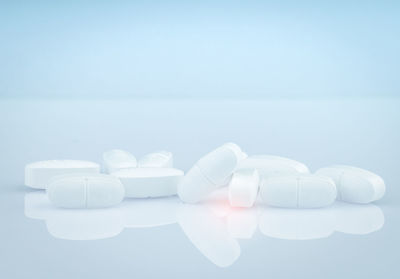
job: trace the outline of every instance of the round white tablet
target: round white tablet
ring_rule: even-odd
[[[151,197],[158,197],[174,195],[177,193],[177,186],[184,174],[182,170],[171,168],[133,168],[129,169],[124,169],[111,173],[120,179],[125,188],[125,193],[126,197],[144,198]]]
[[[47,161],[40,161],[29,164],[25,166],[25,185],[34,188],[41,189],[45,189],[50,179],[55,176],[60,175],[74,173],[99,173],[101,167],[96,163],[88,161],[74,160],[49,160]]]
[[[232,177],[228,187],[229,191],[229,201],[231,206],[238,207],[249,207],[253,206],[253,205],[256,200],[258,194],[259,184],[259,178],[258,171],[254,169],[243,169],[234,173]]]
[[[139,159],[138,163],[138,167],[155,167],[172,168],[173,166],[173,155],[171,152],[165,151],[157,151],[159,152],[150,153],[145,155],[141,158]]]
[[[129,168],[133,168],[137,166],[137,161],[135,157],[130,153],[126,151],[117,149],[112,149],[114,150],[107,151],[103,153],[103,159],[105,171],[107,173],[111,173],[121,169]]]

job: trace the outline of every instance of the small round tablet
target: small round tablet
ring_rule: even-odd
[[[327,206],[332,204],[335,200],[337,192],[335,184],[333,180],[327,177],[316,175],[295,175],[291,176],[274,176],[263,179],[260,186],[260,195],[263,201],[269,205],[278,207],[297,208],[314,208]]]
[[[256,200],[258,194],[259,184],[259,178],[258,171],[254,169],[243,169],[234,173],[232,177],[228,187],[229,191],[229,201],[231,206],[238,207],[249,207],[253,206],[253,205]]]
[[[174,195],[177,193],[177,186],[184,174],[182,170],[171,168],[133,168],[129,169],[124,169],[111,173],[120,179],[125,188],[125,193],[126,197],[142,198],[153,197],[158,197]]]
[[[99,173],[101,167],[96,163],[88,161],[74,160],[48,160],[46,161],[40,161],[28,164],[25,167],[25,185],[34,188],[41,189],[45,189],[49,181],[52,177],[65,174],[76,173]]]
[[[157,151],[159,152],[155,152],[144,155],[143,157],[139,159],[138,163],[138,167],[155,167],[172,168],[173,166],[173,155],[171,152],[165,151]]]
[[[331,178],[335,181],[338,191],[338,200],[356,203],[363,203],[363,204],[375,201],[380,199],[384,196],[385,190],[385,184],[382,178],[376,174],[360,168],[342,165],[334,165],[336,166],[327,167],[317,170],[316,174],[326,176]]]
[[[49,199],[55,206],[67,208],[100,208],[113,206],[120,203],[124,196],[124,188],[120,181],[114,176],[103,174],[88,174],[84,175],[80,174],[71,174],[54,177],[50,181],[47,190],[47,194]]]
[[[121,169],[129,168],[133,168],[137,166],[137,161],[135,157],[130,153],[126,151],[118,149],[112,149],[114,150],[107,151],[103,153],[103,159],[105,171],[107,173],[111,173]]]

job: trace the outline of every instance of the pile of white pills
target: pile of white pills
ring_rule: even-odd
[[[271,206],[291,208],[317,208],[331,205],[336,199],[348,202],[366,204],[382,198],[385,192],[385,184],[381,177],[369,171],[351,166],[337,165],[321,168],[312,175],[306,165],[283,157],[264,155],[248,156],[236,144],[226,143],[202,157],[186,174],[181,170],[173,168],[173,154],[164,150],[148,154],[138,160],[129,152],[117,149],[108,151],[103,154],[103,169],[104,173],[100,173],[100,165],[94,162],[75,160],[55,160],[34,162],[25,166],[25,185],[37,189],[46,189],[49,200],[56,206],[67,208],[98,208],[114,206],[120,203],[125,197],[140,198],[162,197],[176,195],[185,203],[195,203],[203,201],[214,191],[223,186],[227,186],[230,205],[234,207],[252,207],[259,196],[263,203]]]

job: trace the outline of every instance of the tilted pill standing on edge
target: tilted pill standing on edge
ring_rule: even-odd
[[[384,196],[385,190],[385,183],[381,177],[369,171],[360,168],[342,165],[334,165],[336,166],[327,167],[317,170],[316,174],[326,176],[332,178],[335,182],[337,187],[338,193],[337,199],[348,202],[359,203],[369,203],[380,199]]]
[[[237,167],[237,170],[246,169],[254,169],[258,170],[260,176],[263,177],[280,174],[286,174],[309,173],[308,167],[301,163],[294,160],[282,157],[269,155],[253,155],[241,161]]]
[[[260,196],[265,203],[272,206],[292,208],[316,208],[330,205],[335,201],[337,193],[335,184],[333,180],[327,177],[316,175],[296,175],[292,176],[274,176],[263,179],[260,185]]]
[[[55,205],[59,207],[70,208],[100,208],[113,206],[118,204],[123,200],[125,192],[124,188],[119,179],[113,176],[104,174],[89,174],[85,175],[81,174],[71,174],[54,177],[49,183],[47,190],[47,194],[50,201]]]
[[[220,186],[227,182],[236,168],[238,163],[246,156],[236,144],[231,143],[227,143],[209,153],[200,159],[186,174],[178,186],[178,195],[183,202],[190,203],[196,203],[207,197],[211,192],[215,190]]]
[[[174,168],[133,168],[129,169],[124,169],[111,173],[120,179],[125,188],[125,196],[128,197],[140,198],[157,197],[176,195],[178,185],[184,175],[184,171]]]
[[[155,152],[144,155],[143,157],[138,160],[138,167],[155,167],[172,168],[173,166],[173,155],[171,152],[165,151],[157,151],[159,152]]]
[[[103,153],[103,160],[106,174],[107,173],[111,173],[120,170],[120,169],[131,168],[137,167],[137,161],[135,157],[130,153],[126,151],[118,149],[112,149],[114,150],[107,151]]]
[[[257,170],[248,169],[244,169],[238,171],[234,173],[232,177],[228,187],[230,192],[228,193],[230,205],[236,207],[251,207],[255,202],[257,198],[259,187],[259,175]]]
[[[33,188],[40,189],[46,189],[49,180],[55,176],[66,174],[75,173],[91,173],[95,174],[100,172],[100,166],[96,163],[88,161],[74,160],[48,160],[46,161],[40,161],[28,164],[25,167],[25,185]]]

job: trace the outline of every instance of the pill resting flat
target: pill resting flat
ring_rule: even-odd
[[[385,193],[385,184],[382,178],[371,171],[346,165],[334,165],[321,168],[312,174],[305,164],[288,158],[269,155],[257,155],[249,156],[235,143],[226,143],[201,157],[186,173],[173,166],[173,153],[168,151],[158,151],[146,154],[138,160],[128,151],[117,149],[110,150],[103,153],[103,169],[104,173],[100,173],[100,165],[94,162],[77,160],[54,160],[33,162],[25,166],[25,185],[32,188],[46,190],[49,199],[56,207],[71,208],[100,208],[118,205],[125,198],[156,198],[177,195],[185,203],[197,203],[206,200],[212,192],[227,185],[229,205],[233,207],[251,207],[258,201],[268,206],[292,208],[317,208],[332,205],[336,199],[346,202],[366,204],[381,199]]]

